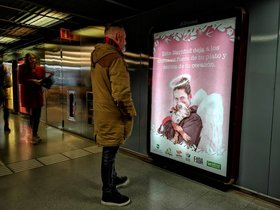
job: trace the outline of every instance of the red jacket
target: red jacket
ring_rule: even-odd
[[[21,96],[22,106],[32,108],[39,108],[43,106],[44,105],[43,92],[41,85],[36,84],[33,82],[29,80],[31,79],[41,79],[45,78],[45,68],[40,66],[36,66],[36,70],[30,73],[26,73],[24,72],[25,64],[19,66],[18,79],[20,85],[21,83],[21,90],[22,92]]]

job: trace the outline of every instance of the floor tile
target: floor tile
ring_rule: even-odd
[[[5,176],[6,175],[13,174],[13,173],[10,169],[3,165],[0,165],[0,176]]]
[[[14,163],[6,165],[12,170],[12,171],[16,173],[19,172],[32,169],[36,168],[41,167],[44,165],[38,161],[34,159],[30,159],[32,160],[28,160]]]
[[[92,154],[91,153],[81,149],[76,149],[78,150],[74,150],[62,153],[64,155],[72,159],[78,158],[81,157],[88,155]]]
[[[94,146],[89,146],[91,147],[82,148],[85,150],[92,153],[101,153],[102,151],[102,147]]]
[[[59,154],[53,154],[55,155],[51,155],[38,158],[36,159],[38,160],[45,165],[48,165],[57,163],[69,160],[71,160],[63,155]]]

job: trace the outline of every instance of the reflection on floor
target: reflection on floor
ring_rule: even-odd
[[[11,115],[11,133],[6,135],[3,131],[3,120],[0,121],[0,210],[64,210],[111,209],[100,204],[101,187],[100,170],[101,150],[90,140],[64,132],[55,128],[40,124],[40,132],[43,142],[34,146],[29,141],[30,135],[28,127],[28,120],[18,115]],[[117,160],[117,168],[120,174],[129,176],[132,182],[127,188],[119,189],[123,193],[130,196],[132,202],[129,206],[114,209],[155,210],[188,209],[192,210],[207,209],[223,209],[227,210],[236,209],[280,209],[280,207],[252,196],[234,190],[223,192],[152,165],[119,152]]]

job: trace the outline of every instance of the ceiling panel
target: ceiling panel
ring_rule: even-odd
[[[10,51],[13,51],[34,44],[51,40],[58,37],[60,28],[66,28],[72,31],[78,29],[89,26],[98,25],[103,25],[109,22],[120,21],[154,9],[172,2],[172,0],[154,0],[147,3],[137,0],[45,0],[41,1],[35,0],[0,0],[0,54]]]

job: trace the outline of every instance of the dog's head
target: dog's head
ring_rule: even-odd
[[[178,102],[178,104],[174,107],[172,108],[171,115],[172,121],[178,124],[185,118],[190,116],[190,110],[184,103]]]

